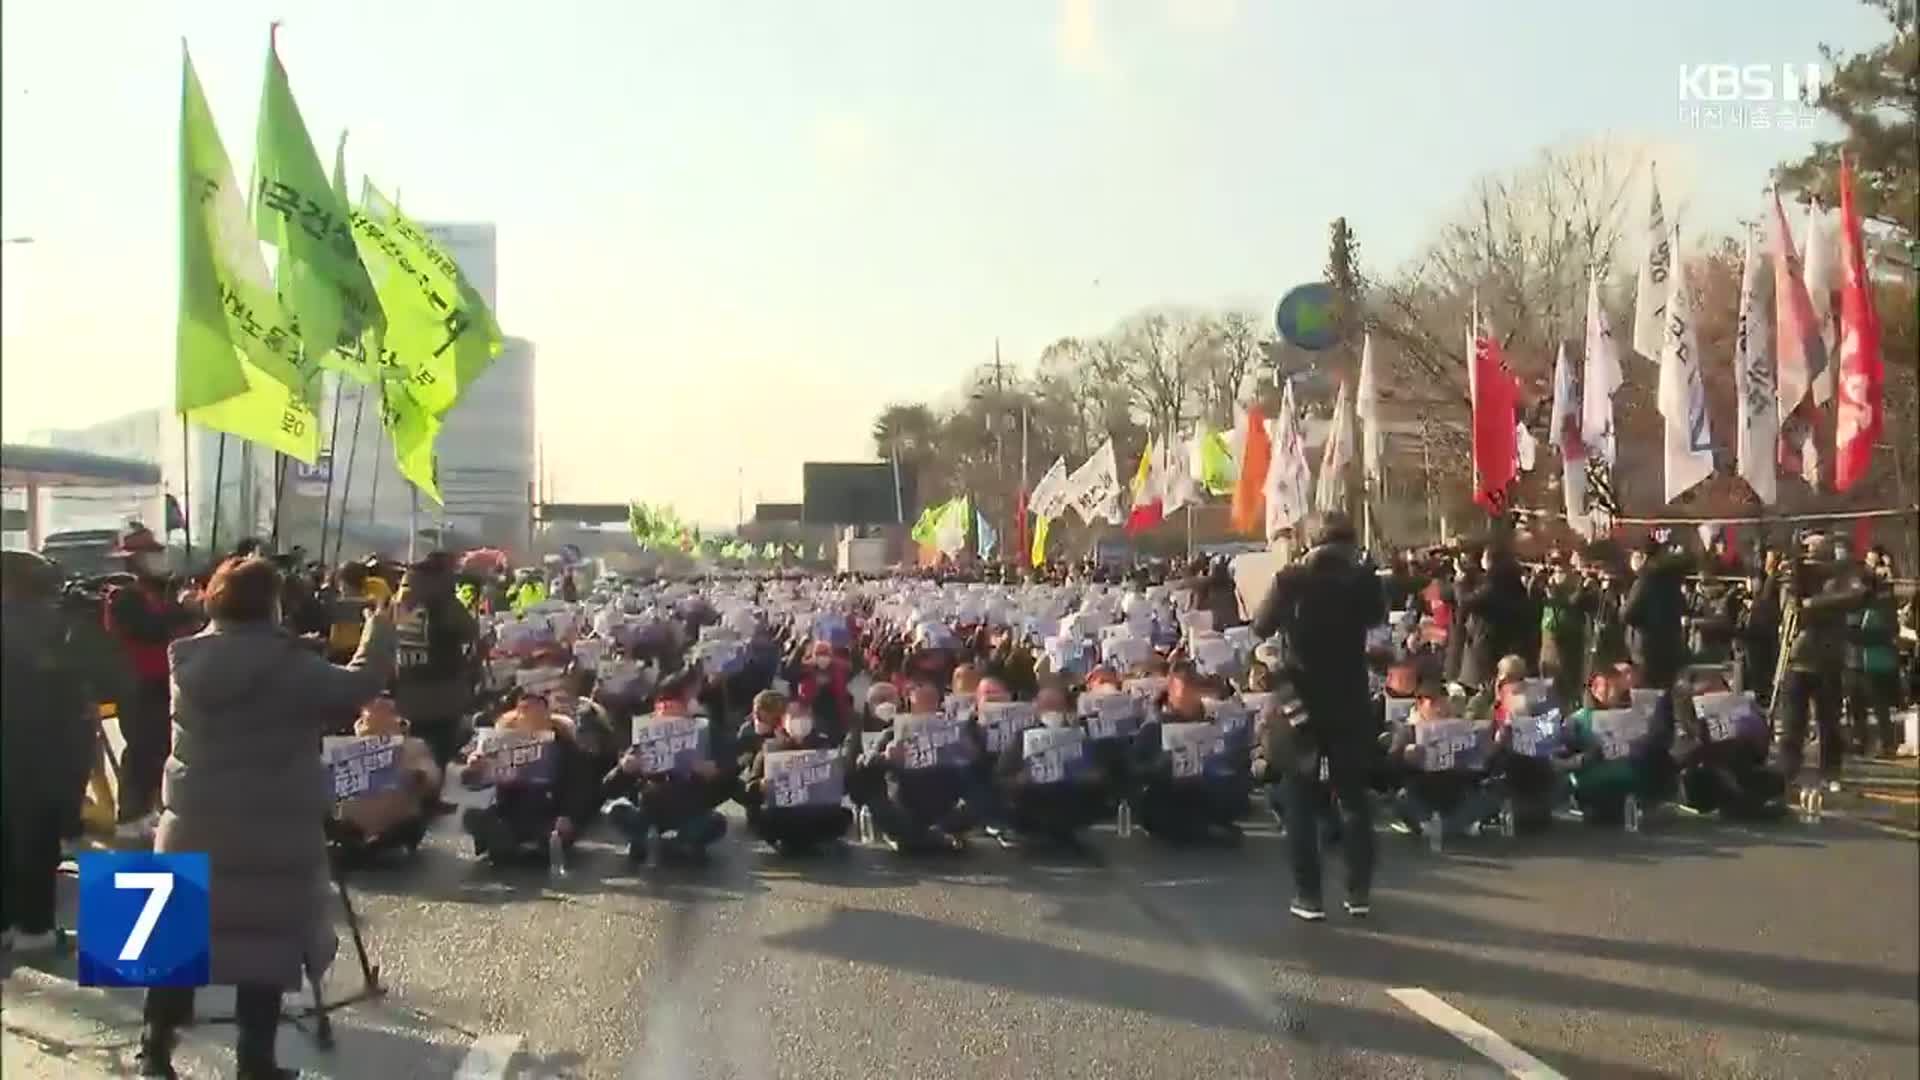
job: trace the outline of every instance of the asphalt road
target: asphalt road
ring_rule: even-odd
[[[1095,833],[1093,860],[1050,859],[978,846],[966,856],[910,862],[872,848],[793,863],[731,834],[709,867],[631,871],[604,837],[588,838],[567,878],[479,868],[447,820],[414,862],[357,875],[351,888],[389,995],[336,1013],[337,1050],[325,1056],[294,1026],[282,1028],[282,1060],[319,1077],[736,1077],[1247,1077],[1500,1076],[1524,1067],[1503,1045],[1566,1077],[1915,1077],[1920,1065],[1920,844],[1841,820],[1750,828],[1680,817],[1636,836],[1562,823],[1545,837],[1465,842],[1441,856],[1386,832],[1373,920],[1356,924],[1338,913],[1335,883],[1324,925],[1289,919],[1283,842],[1270,827],[1254,827],[1241,851],[1164,851],[1145,838]],[[137,1030],[138,994],[76,988],[70,958],[7,966],[4,991],[7,1077],[104,1075],[127,1066]],[[231,1075],[230,1028],[208,1024],[193,1030],[180,1062],[190,1077]],[[1462,1041],[1434,1022],[1449,1006],[1491,1031],[1496,1043]],[[350,950],[331,976],[335,994],[360,985]],[[208,992],[202,1011],[227,1011],[231,995]]]

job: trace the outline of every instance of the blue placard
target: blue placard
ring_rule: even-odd
[[[1143,705],[1139,699],[1123,691],[1113,690],[1084,693],[1080,699],[1080,710],[1085,718],[1088,734],[1097,741],[1130,738],[1136,733]]]
[[[1251,744],[1253,712],[1242,702],[1235,699],[1210,699],[1205,702],[1206,713],[1210,721],[1219,727],[1229,749],[1246,750]]]
[[[397,736],[331,737],[323,738],[323,757],[331,775],[335,801],[399,790],[406,784],[398,758],[405,737]]]
[[[955,767],[967,765],[973,756],[964,735],[966,720],[939,714],[909,714],[895,717],[895,741],[905,748],[904,769],[915,770],[939,767]]]
[[[989,702],[981,704],[979,712],[979,722],[987,751],[991,754],[999,754],[1006,748],[1008,741],[1037,723],[1037,717],[1032,704],[1025,702]]]
[[[1212,723],[1163,723],[1161,727],[1162,748],[1170,756],[1172,776],[1177,780],[1188,780],[1218,776],[1230,769],[1227,744],[1218,726]]]
[[[1706,740],[1711,744],[1740,740],[1756,740],[1764,742],[1767,734],[1767,717],[1759,708],[1753,693],[1714,692],[1695,695],[1692,703],[1705,731]]]
[[[634,746],[641,756],[643,774],[651,775],[663,773],[688,774],[696,764],[709,756],[709,739],[710,727],[708,718],[695,716],[671,717],[653,715],[634,718],[631,728]]]
[[[769,751],[766,758],[767,806],[773,808],[790,808],[808,806],[838,806],[845,793],[844,758],[836,749]]]
[[[553,734],[495,730],[480,732],[478,750],[488,761],[488,777],[495,786],[514,787],[540,787],[549,785],[554,781],[557,765]]]
[[[1330,347],[1337,342],[1337,325],[1335,317],[1336,296],[1330,285],[1322,282],[1314,282],[1297,286],[1285,294],[1276,309],[1276,330],[1283,340],[1305,350],[1316,351]]]
[[[210,982],[210,858],[204,853],[106,852],[79,855],[78,982],[84,986],[154,987],[196,987]]]
[[[1421,769],[1428,772],[1439,772],[1481,769],[1485,767],[1490,730],[1488,726],[1464,719],[1423,720],[1413,724],[1414,743],[1422,749]]]
[[[1650,739],[1651,715],[1637,707],[1628,709],[1596,710],[1589,714],[1589,728],[1604,760],[1625,760],[1641,757]]]
[[[1066,726],[1058,728],[1039,727],[1026,729],[1021,733],[1023,761],[1030,781],[1037,785],[1049,785],[1080,779],[1090,763],[1087,751],[1087,733],[1078,727]]]
[[[1511,739],[1511,752],[1518,756],[1542,760],[1550,758],[1561,747],[1561,715],[1559,709],[1550,709],[1543,714],[1536,716],[1523,716],[1510,721]]]

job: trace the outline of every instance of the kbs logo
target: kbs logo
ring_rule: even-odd
[[[209,857],[203,853],[114,852],[81,855],[79,859],[78,982],[85,986],[191,987],[208,984],[210,973]]]
[[[1678,69],[1679,116],[1682,122],[1694,127],[1742,129],[1791,129],[1811,127],[1816,113],[1813,104],[1827,78],[1819,63],[1745,64],[1717,63],[1713,64],[1681,64]]]

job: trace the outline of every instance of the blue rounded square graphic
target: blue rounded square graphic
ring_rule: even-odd
[[[83,986],[151,987],[156,986],[190,987],[208,984],[210,972],[209,858],[203,853],[108,852],[79,856],[78,981]]]

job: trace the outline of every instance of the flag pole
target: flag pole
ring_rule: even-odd
[[[271,521],[270,543],[275,553],[279,554],[279,543],[281,524],[281,512],[284,499],[284,486],[286,471],[286,457],[282,452],[274,451],[274,504]]]
[[[184,411],[179,414],[181,419],[183,529],[185,536],[185,560],[187,572],[192,573],[194,563],[193,556],[192,522],[195,515],[192,502],[191,489],[190,432],[187,416]]]
[[[214,483],[215,487],[212,503],[212,517],[211,534],[208,545],[210,560],[218,562],[222,493],[224,486],[224,466],[228,437],[227,433],[221,432],[218,443]]]
[[[366,395],[364,385],[357,390],[355,419],[350,444],[346,475],[343,481],[340,503],[340,511],[335,531],[334,557],[333,562],[337,563],[342,559],[344,546],[344,534],[347,523],[351,486],[356,463]],[[323,554],[322,561],[325,562],[325,536],[323,530],[322,545]]]
[[[323,497],[323,504],[319,535],[318,556],[322,565],[327,563],[327,541],[333,497],[333,479],[336,463],[336,452],[341,410],[341,397],[344,379],[336,372],[327,453],[328,466]]]
[[[418,488],[410,486],[409,532],[407,546],[407,556],[410,564],[415,561],[418,530],[419,505],[418,498]]]
[[[374,475],[371,480],[367,520],[370,528],[376,523],[378,485],[382,472],[380,467],[383,457],[381,450],[386,438],[385,419],[375,433],[376,453],[371,466]]]

